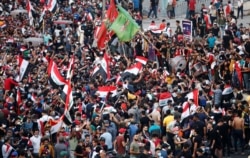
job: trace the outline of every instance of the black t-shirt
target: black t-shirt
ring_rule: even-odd
[[[183,151],[180,153],[181,154],[176,157],[180,158],[184,158],[182,157],[187,158],[192,158],[192,155],[190,151],[184,152],[186,151]]]
[[[229,127],[228,123],[224,123],[220,126],[216,126],[215,129],[215,130],[219,132],[219,133],[222,137],[222,140],[227,140],[229,133],[230,132],[228,132],[230,127]]]
[[[150,0],[151,4],[151,6],[155,6],[157,4],[157,0]]]
[[[144,127],[145,125],[148,126],[150,121],[150,119],[146,116],[145,116],[140,119],[141,127]]]
[[[223,46],[225,49],[229,49],[230,45],[230,43],[231,37],[227,35],[226,35],[224,36],[223,37]]]
[[[204,135],[204,129],[205,125],[202,121],[198,120],[198,121],[192,123],[191,125],[191,129],[196,129],[198,134],[203,137]]]
[[[215,27],[217,28],[213,27],[212,30],[212,34],[213,32],[214,36],[218,37],[219,33],[219,29],[220,31],[219,27]]]
[[[220,119],[222,118],[222,113],[213,113],[210,115],[214,116],[214,120],[216,121],[216,124],[219,120]]]
[[[222,147],[221,137],[219,133],[214,129],[213,130],[208,132],[207,135],[208,141],[209,139],[211,143],[213,142],[211,141],[215,140],[214,147],[214,148],[221,149]],[[211,147],[212,144],[211,144],[210,144]]]
[[[191,139],[193,140],[193,144],[197,143],[197,148],[199,148],[201,146],[202,142],[202,137],[199,135],[195,136]]]
[[[246,52],[250,53],[250,42],[246,42],[246,44],[244,45]]]
[[[83,154],[83,150],[82,146],[78,145],[77,144],[75,151],[77,154]],[[76,158],[82,158],[82,156],[76,156]]]

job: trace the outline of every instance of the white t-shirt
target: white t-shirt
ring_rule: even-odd
[[[40,145],[42,136],[41,138],[40,134],[39,136],[35,137],[37,136],[32,136],[30,139],[31,142],[33,147],[33,153],[39,153]]]

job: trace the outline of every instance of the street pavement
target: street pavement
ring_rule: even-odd
[[[143,29],[147,29],[151,22],[153,20],[159,25],[160,24],[162,19],[166,19],[166,22],[169,22],[172,29],[173,31],[176,28],[175,23],[176,20],[180,20],[181,21],[185,19],[185,17],[187,9],[187,4],[185,0],[181,0],[177,1],[177,5],[175,9],[176,18],[174,19],[168,19],[166,13],[165,9],[166,7],[164,3],[165,0],[159,0],[158,13],[157,11],[158,17],[158,19],[148,19],[147,16],[149,9],[150,4],[150,0],[144,0],[143,3],[143,18],[144,16],[143,23]],[[244,19],[238,19],[237,22],[238,26],[241,23],[245,26],[250,28],[249,24],[250,22],[250,16],[248,15],[247,15],[242,18]],[[209,5],[211,1],[209,0],[197,0],[196,11],[198,13],[200,13],[201,8],[201,4],[205,4],[205,6],[209,6]],[[244,6],[244,13],[249,13],[250,9],[250,1],[244,0],[245,1]],[[234,7],[235,6],[237,5],[237,0],[231,0]],[[223,3],[228,3],[226,2],[228,1],[224,0]],[[236,10],[235,13],[236,15]]]
[[[159,16],[159,18],[157,19],[144,18],[143,21],[143,29],[147,29],[149,26],[152,20],[154,20],[157,25],[158,27],[160,23],[161,23],[162,19],[166,19],[167,20],[165,21],[170,23],[170,26],[174,32],[175,28],[176,30],[176,20],[181,20],[179,21],[185,20],[185,16],[184,15],[182,16],[177,17],[174,19],[168,19],[167,16]],[[243,19],[237,19],[237,24],[238,26],[241,22],[243,25],[244,26],[248,28],[250,28],[250,24],[249,26],[250,20],[250,15],[246,15],[248,16],[244,16]]]

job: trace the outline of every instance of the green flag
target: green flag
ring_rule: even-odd
[[[30,57],[30,50],[26,50],[23,52],[23,56],[26,57]]]
[[[119,39],[122,41],[130,41],[135,35],[139,29],[140,28],[139,26],[131,16],[125,9],[118,5],[119,6],[117,6],[119,10],[119,14],[115,21],[111,24],[110,29],[114,31]]]

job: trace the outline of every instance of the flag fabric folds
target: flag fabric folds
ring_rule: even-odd
[[[50,124],[50,133],[53,134],[58,132],[62,126],[63,124],[63,119],[64,115],[63,115],[57,120],[50,119],[47,123],[49,126]]]
[[[173,104],[174,101],[170,92],[162,92],[164,93],[160,93],[159,98],[159,106],[166,106],[168,102],[168,101],[172,101]]]
[[[105,22],[102,22],[102,23],[97,33],[96,38],[98,50],[99,49],[101,50],[105,48],[105,44],[107,40],[107,28]]]
[[[193,99],[194,103],[194,104],[198,106],[199,105],[199,101],[198,96],[199,98],[199,93],[198,89],[194,89],[194,90],[186,95],[186,97],[189,101],[189,99]]]
[[[63,122],[68,125],[72,124],[72,119],[70,113],[71,108],[72,108],[74,103],[72,89],[70,79],[65,85],[61,94],[60,97],[63,100],[61,101],[65,103],[64,112]]]
[[[66,84],[66,81],[61,75],[56,64],[53,60],[50,60],[50,62],[48,68],[48,73],[50,84],[54,87],[56,87],[61,86]]]
[[[24,59],[19,55],[17,60],[19,68],[19,75],[17,80],[18,82],[22,81],[23,78],[28,75],[29,71],[31,71],[32,66],[29,62],[29,61]]]
[[[181,120],[182,120],[195,113],[196,111],[197,105],[193,104],[191,104],[187,101],[183,103],[182,108],[183,110],[181,116]]]
[[[107,11],[107,17],[110,23],[111,22],[112,23],[113,21],[114,23],[114,21],[117,17],[119,13],[118,13],[115,2],[116,1],[112,0],[110,1],[110,5]]]
[[[44,9],[49,11],[53,13],[55,13],[57,9],[57,0],[48,0],[47,3],[46,5],[45,3]]]
[[[110,40],[111,36],[115,33],[112,31],[108,31],[108,23],[113,23],[116,18],[117,18],[118,14],[117,8],[116,7],[115,2],[116,1],[112,0],[110,1],[110,5],[107,11],[107,22],[102,22],[102,23],[97,33],[96,39],[97,45],[97,47],[101,50],[105,48],[105,43]]]
[[[39,26],[42,26],[43,19],[45,15],[46,11],[50,11],[51,13],[55,13],[57,9],[57,0],[49,0],[45,1],[48,2],[44,4],[44,7],[42,12],[40,16],[39,22]]]
[[[143,63],[141,64],[146,65],[148,60],[148,59],[142,56],[136,56],[135,60],[138,62]]]
[[[123,80],[127,77],[135,75],[133,76],[135,76],[139,74],[139,73],[142,69],[143,68],[141,63],[139,62],[137,62],[137,63],[126,69],[121,75],[122,80]]]
[[[105,81],[110,79],[110,64],[108,55],[105,52],[103,57],[94,69],[92,73],[92,78],[96,78],[99,74],[103,79]]]
[[[96,78],[97,76],[101,76],[104,81],[108,80],[107,79],[107,75],[105,71],[101,65],[98,65],[94,68],[91,78]]]
[[[135,35],[139,30],[140,28],[139,26],[131,16],[125,9],[118,5],[119,12],[118,16],[112,24],[111,23],[110,29],[114,31],[121,42],[122,41],[130,41]]]
[[[28,0],[26,9],[27,9],[28,15],[30,22],[31,27],[33,24],[34,17],[35,13],[34,9],[30,1],[31,0]]]
[[[117,88],[114,86],[101,86],[103,87],[98,87],[98,89],[96,93],[98,94],[100,98],[106,98],[110,92],[111,94],[112,92],[112,96],[115,96],[117,93]]]
[[[62,92],[60,96],[60,97],[65,104],[65,109],[66,109],[70,110],[72,107],[74,102],[73,100],[73,96],[71,84],[69,81],[67,84],[65,84]]]

